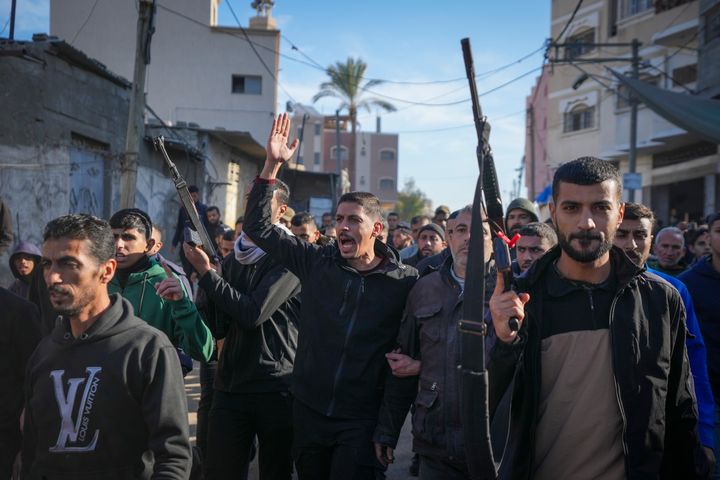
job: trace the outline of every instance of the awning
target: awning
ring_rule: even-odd
[[[662,89],[648,83],[628,77],[610,69],[618,80],[632,90],[642,102],[656,113],[674,124],[709,141],[720,144],[720,101],[716,100],[703,98]]]

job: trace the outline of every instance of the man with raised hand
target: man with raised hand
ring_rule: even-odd
[[[513,389],[509,432],[500,472],[502,478],[556,479],[561,478],[693,478],[700,444],[697,434],[697,415],[686,353],[685,309],[677,290],[658,277],[646,273],[612,243],[623,216],[622,181],[618,170],[610,163],[594,157],[585,157],[563,164],[554,174],[551,213],[560,244],[535,262],[524,276],[515,279],[515,290],[504,292],[501,274],[490,302],[490,311],[497,339],[488,356],[490,418],[511,384]],[[511,330],[509,320],[514,317],[520,321],[520,332]]]
[[[29,361],[25,382],[26,400],[22,464],[24,479],[188,479],[191,461],[186,398],[180,366],[175,350],[166,335],[135,316],[129,302],[118,294],[108,295],[108,285],[115,273],[116,264],[113,234],[107,221],[83,213],[60,217],[48,223],[45,229],[41,263],[52,306],[59,315],[52,333],[41,341]]]
[[[272,223],[272,200],[278,171],[292,156],[298,144],[297,140],[287,146],[291,120],[284,114],[275,119],[268,141],[265,165],[249,196],[244,231],[256,244],[297,276],[302,286],[299,340],[293,375],[294,456],[300,480],[349,479],[373,479],[380,466],[375,458],[372,441],[387,370],[384,354],[393,349],[406,297],[418,275],[413,268],[403,265],[392,250],[376,239],[382,230],[380,202],[376,196],[365,192],[351,192],[340,197],[336,209],[337,242],[324,246],[312,245],[286,233]]]

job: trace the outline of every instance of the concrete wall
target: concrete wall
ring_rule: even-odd
[[[52,219],[76,210],[105,216],[113,209],[112,198],[117,197],[118,159],[123,146],[129,104],[128,91],[125,87],[70,63],[55,54],[47,54],[45,50],[54,48],[46,43],[29,43],[22,46],[41,62],[10,56],[0,56],[0,83],[3,87],[3,107],[0,111],[0,188],[0,194],[13,213],[16,241],[28,240],[40,245],[45,224]],[[6,286],[11,280],[7,254],[0,257],[0,284]]]
[[[699,37],[698,86],[698,93],[704,96],[716,98],[720,95],[720,37],[717,37],[707,42],[704,32]],[[700,0],[700,26],[704,26],[707,18],[711,12],[717,14],[718,5],[720,5],[720,0]]]
[[[546,67],[538,78],[530,94],[526,99],[527,120],[524,159],[525,157],[525,185],[528,189],[528,197],[533,200],[551,181],[552,172],[548,167],[547,149],[548,137],[548,86],[549,68]],[[531,187],[533,165],[532,156],[534,143],[534,158],[535,184]],[[534,123],[532,133],[530,129],[530,112],[532,112]]]
[[[166,121],[194,122],[205,128],[223,127],[229,130],[249,131],[258,142],[263,144],[276,107],[277,85],[250,47],[240,29],[211,26],[212,0],[160,0],[158,5],[155,23],[156,32],[152,38],[151,61],[147,71],[147,102]],[[96,2],[92,0],[51,0],[50,21],[51,33],[65,39],[74,46],[106,64],[112,70],[129,79],[133,77],[137,17],[136,0]],[[279,45],[279,30],[246,29],[248,36],[255,43],[257,52],[276,77],[278,70],[277,50]],[[232,94],[231,79],[233,74],[262,76],[262,95],[244,94]],[[184,18],[172,11],[177,12],[194,20]],[[95,10],[88,16],[95,3]]]

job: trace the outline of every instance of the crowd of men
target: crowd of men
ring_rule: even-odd
[[[512,252],[513,288],[507,291],[493,260],[491,230],[486,217],[474,218],[471,204],[455,210],[440,205],[432,215],[402,219],[394,212],[383,214],[378,197],[362,191],[341,195],[334,213],[320,218],[288,208],[292,193],[276,175],[295,152],[298,141],[288,144],[290,121],[285,114],[275,119],[268,139],[266,160],[248,195],[245,212],[232,229],[222,222],[220,208],[202,205],[198,188],[189,188],[197,210],[222,260],[216,263],[200,246],[186,241],[187,214],[181,208],[169,251],[179,255],[181,267],[161,256],[162,232],[146,212],[135,208],[118,210],[107,220],[84,214],[63,215],[45,225],[41,247],[20,241],[9,256],[15,283],[0,290],[2,336],[0,346],[0,479],[247,478],[250,461],[257,455],[260,479],[354,479],[383,479],[410,411],[415,459],[410,474],[425,479],[470,479],[461,390],[459,322],[463,314],[465,280],[469,272],[481,271],[486,282],[488,394],[494,446],[501,452],[500,478],[716,478],[715,452],[720,440],[720,258],[720,213],[709,216],[705,224],[657,228],[655,214],[646,206],[622,201],[622,180],[614,165],[589,156],[564,163],[555,173],[549,221],[541,222],[532,201],[516,198],[507,207],[504,229],[508,237],[520,234]],[[194,361],[200,362],[201,397],[199,402],[196,448],[190,445],[184,378]],[[482,222],[484,265],[467,264],[473,222]],[[1,248],[8,249],[13,239],[7,209],[0,203]],[[510,318],[518,319],[520,330],[510,328]]]

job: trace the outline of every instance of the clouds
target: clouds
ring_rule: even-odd
[[[26,0],[17,2],[16,10],[15,35],[15,39],[30,39],[34,33],[49,33],[49,0]],[[0,0],[0,28],[3,28],[8,20],[11,8],[11,0]],[[1,35],[7,37],[9,33],[9,25]]]

